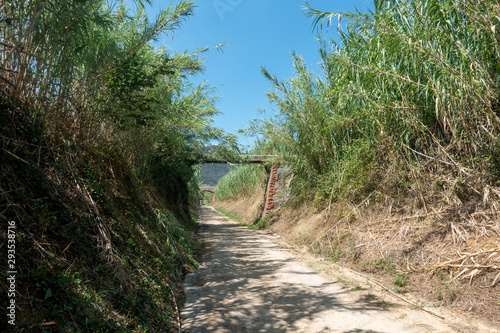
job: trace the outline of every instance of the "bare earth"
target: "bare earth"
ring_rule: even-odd
[[[276,244],[276,238],[241,226],[216,213],[211,207],[202,206],[200,220],[201,228],[199,236],[206,243],[199,270],[187,276],[184,287],[185,293],[185,302],[182,314],[182,332],[345,332],[356,333],[401,332],[499,332],[469,318],[465,320],[441,308],[432,310],[445,318],[445,320],[416,308],[411,308],[405,303],[380,290],[375,286],[343,270],[336,270],[311,258],[301,258],[321,274],[315,272],[288,252]]]

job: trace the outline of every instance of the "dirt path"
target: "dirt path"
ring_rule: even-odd
[[[210,207],[203,206],[201,210],[201,227],[200,236],[206,245],[199,270],[187,277],[184,285],[186,296],[183,312],[183,332],[347,332],[353,333],[404,332],[499,332],[479,325],[441,319],[418,309],[410,309],[396,299],[380,293],[368,285],[349,290],[345,287],[347,282],[339,282],[338,278],[323,276],[314,272],[276,244],[272,238],[239,225],[218,214]]]

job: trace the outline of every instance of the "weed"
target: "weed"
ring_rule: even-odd
[[[258,122],[252,129],[266,137],[269,146],[278,147],[284,159],[293,166],[294,178],[291,191],[304,198],[313,198],[321,203],[346,200],[358,201],[374,190],[383,187],[400,195],[402,190],[415,192],[417,188],[409,181],[415,165],[422,167],[442,154],[453,156],[455,166],[447,167],[449,172],[457,176],[457,170],[467,166],[480,179],[488,172],[492,182],[500,179],[499,126],[497,121],[499,81],[492,80],[500,58],[496,42],[498,33],[486,19],[500,16],[500,9],[495,2],[448,2],[439,5],[440,20],[449,24],[445,30],[435,25],[435,8],[424,2],[403,0],[396,2],[375,1],[375,11],[351,13],[345,23],[349,32],[342,35],[342,43],[325,43],[320,50],[324,76],[313,72],[300,56],[293,54],[292,63],[295,74],[292,78],[281,80],[264,69],[263,73],[273,88],[268,94],[269,101],[276,106],[276,117]],[[306,13],[317,27],[326,23],[335,14],[317,10],[308,5]],[[456,191],[459,198],[469,198],[471,194],[470,184],[458,181]],[[485,32],[465,44],[455,42],[470,35],[470,31]],[[385,165],[394,165],[396,170],[390,173],[385,172]],[[434,190],[440,190],[444,185],[439,181],[434,184]],[[434,40],[431,48],[423,41]],[[467,55],[457,61],[457,54]],[[482,157],[477,153],[483,147]]]
[[[375,267],[382,270],[386,271],[392,275],[395,274],[394,255],[395,254],[391,253],[388,258],[382,258],[378,259],[375,263]]]
[[[342,283],[342,288],[346,289],[347,288],[348,288],[351,283],[348,281],[340,277],[337,277],[337,281],[341,283]]]
[[[359,262],[357,265],[358,270],[362,272],[373,272],[375,269],[375,265],[373,262],[369,261],[361,261],[363,262]]]
[[[409,278],[407,273],[401,273],[396,276],[396,278],[394,284],[399,287],[405,287],[410,284]]]
[[[332,261],[337,262],[343,257],[344,253],[343,249],[339,247],[335,248],[330,249],[328,254]]]
[[[269,221],[270,220],[267,216],[266,218],[259,218],[255,223],[250,226],[251,228],[255,228],[260,230],[264,230],[268,228],[270,224]]]
[[[452,302],[457,298],[459,291],[458,285],[454,281],[450,281],[448,277],[442,282],[438,281],[433,282],[432,286],[435,293],[439,301],[441,301],[448,304]]]
[[[23,49],[12,49],[7,57],[12,78],[6,79],[2,68],[0,87],[0,131],[3,151],[12,152],[10,157],[3,154],[0,169],[2,199],[11,204],[1,212],[19,223],[18,247],[23,249],[23,256],[18,257],[19,267],[33,267],[18,277],[19,301],[26,309],[16,324],[20,330],[52,331],[57,328],[40,324],[49,318],[57,323],[58,330],[96,332],[174,330],[175,303],[180,291],[179,285],[184,273],[196,268],[188,231],[193,229],[190,206],[198,193],[196,166],[205,143],[214,140],[234,143],[235,139],[210,126],[211,116],[216,113],[211,89],[203,85],[191,90],[188,76],[202,70],[201,61],[196,55],[179,54],[167,56],[149,43],[163,32],[170,32],[195,9],[191,2],[183,1],[162,11],[157,20],[151,21],[138,10],[133,20],[125,4],[115,11],[105,2],[95,0],[71,2],[48,0],[42,6],[28,0],[13,0],[11,8],[0,6],[0,18],[16,16],[9,29],[0,29],[0,40],[11,45],[23,44]],[[32,82],[13,90],[5,89],[11,79],[13,83]],[[3,63],[6,54],[3,48],[0,52]],[[46,33],[40,35],[41,26]]]
[[[233,169],[226,175],[220,179],[215,189],[217,200],[230,200],[242,195],[252,193],[257,186],[261,186],[265,189],[265,182],[267,178],[267,173],[263,165],[240,165]]]
[[[372,293],[369,293],[365,295],[365,299],[370,301],[373,300],[377,299],[377,296]]]
[[[352,261],[352,262],[356,263],[360,259],[361,255],[361,251],[356,247],[356,240],[354,234],[351,234],[349,238],[349,242],[348,247],[349,245],[350,254]]]
[[[319,243],[317,244],[319,245],[316,245],[312,246],[311,250],[313,254],[320,255],[323,251],[323,250]]]

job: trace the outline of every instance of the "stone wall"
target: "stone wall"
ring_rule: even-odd
[[[281,204],[287,200],[289,195],[288,190],[291,181],[293,177],[290,170],[291,168],[288,166],[280,166],[276,164],[271,167],[266,193],[264,211],[263,216],[265,216],[271,212],[271,211],[275,211],[280,208]]]

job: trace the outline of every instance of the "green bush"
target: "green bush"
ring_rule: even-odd
[[[293,166],[294,180],[291,188],[296,194],[321,199],[343,199],[362,200],[366,194],[394,176],[403,178],[420,166],[433,164],[457,177],[464,174],[465,167],[472,170],[478,182],[484,180],[484,170],[491,175],[490,182],[498,178],[498,158],[494,148],[499,132],[500,120],[498,116],[500,71],[500,36],[497,28],[500,23],[500,9],[494,1],[473,2],[461,0],[431,1],[414,0],[392,1],[374,0],[374,11],[346,13],[331,13],[318,11],[308,5],[306,15],[313,17],[313,25],[317,27],[341,14],[347,28],[339,30],[340,42],[325,39],[320,50],[322,74],[314,74],[305,64],[300,56],[293,54],[294,77],[283,81],[262,69],[274,89],[267,94],[270,102],[276,105],[277,116],[255,123],[252,129],[263,135],[285,160]],[[470,158],[483,152],[488,159]],[[394,173],[383,174],[390,167]]]

